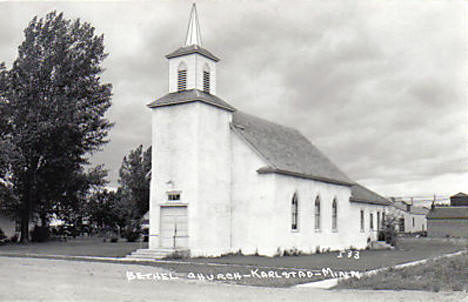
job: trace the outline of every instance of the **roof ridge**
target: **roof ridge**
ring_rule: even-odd
[[[260,120],[267,123],[294,131],[302,135],[300,131],[298,129],[275,122],[272,121],[255,115],[250,114],[240,110],[237,110],[236,113],[246,115],[252,118]]]

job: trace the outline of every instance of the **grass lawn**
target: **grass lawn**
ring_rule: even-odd
[[[108,242],[103,242],[102,238],[92,237],[83,237],[63,242],[65,241],[53,241],[42,243],[12,244],[12,243],[0,246],[0,254],[7,254],[24,255],[29,254],[52,255],[83,256],[121,257],[123,257],[135,250],[148,247],[148,242],[127,242],[123,239],[122,239],[115,243]]]
[[[350,279],[341,281],[336,288],[370,289],[411,290],[448,291],[454,290],[455,291],[468,290],[468,254],[462,255],[430,261],[416,266],[399,269],[390,269],[371,276],[364,277],[359,280],[355,279]]]
[[[313,269],[320,269],[324,267],[329,267],[338,270],[351,270],[364,271],[429,258],[458,251],[467,248],[467,243],[453,242],[443,239],[439,240],[419,239],[400,239],[398,249],[392,250],[365,250],[359,251],[359,259],[343,257],[338,259],[338,253],[334,252],[319,254],[295,256],[277,257],[245,256],[229,256],[214,258],[202,258],[186,259],[185,261],[204,263],[215,263],[236,264],[251,265],[265,267],[279,267],[290,268]]]
[[[176,261],[188,263],[157,263],[151,264],[159,267],[163,267],[179,273],[187,274],[191,272],[198,272],[204,275],[231,272],[249,273],[252,269],[258,268],[266,272],[274,271],[281,276],[283,272],[300,271],[320,272],[324,268],[331,268],[334,272],[347,271],[358,271],[362,272],[370,270],[434,257],[462,250],[467,248],[467,243],[454,242],[443,239],[409,239],[405,238],[400,240],[398,249],[392,250],[369,250],[359,251],[359,259],[343,257],[338,259],[338,252],[309,255],[278,257],[246,256],[237,255],[212,258],[203,258],[182,259]],[[283,287],[326,279],[331,276],[317,276],[301,278],[296,275],[295,277],[285,278],[247,278],[235,281],[235,283],[258,286]],[[209,266],[216,263],[227,266]]]
[[[367,250],[359,251],[359,259],[343,257],[338,259],[338,252],[309,255],[277,257],[247,256],[237,255],[212,258],[202,258],[178,259],[173,262],[154,262],[144,263],[144,265],[159,267],[171,270],[182,277],[198,279],[203,277],[208,279],[212,277],[216,281],[234,282],[240,284],[274,287],[286,287],[297,284],[321,280],[331,277],[320,274],[323,268],[331,268],[334,272],[345,271],[364,271],[438,256],[467,248],[467,244],[445,240],[413,239],[401,239],[397,250]],[[67,242],[34,243],[26,245],[11,244],[0,247],[0,255],[5,254],[23,255],[28,254],[57,255],[122,257],[139,248],[147,248],[147,243],[130,243],[123,241],[116,243],[104,242],[100,239],[94,238],[86,238]],[[242,276],[242,280],[224,280],[217,276],[226,277],[226,273],[233,274],[237,273]]]

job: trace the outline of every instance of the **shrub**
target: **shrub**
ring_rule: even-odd
[[[187,258],[189,257],[189,253],[188,255],[187,251],[179,251],[177,250],[172,253],[164,257],[163,259],[170,260],[174,260]]]
[[[141,232],[140,230],[129,230],[124,233],[124,238],[126,238],[128,242],[134,242],[140,238]]]
[[[19,237],[18,236],[16,233],[15,235],[14,235],[10,238],[10,242],[14,242],[14,243],[18,242]]]
[[[385,234],[385,232],[383,231],[379,231],[378,236],[378,241],[386,241]]]
[[[49,229],[46,227],[36,225],[31,233],[31,238],[32,242],[45,242],[49,240],[50,236]]]
[[[117,236],[113,236],[112,238],[111,236],[110,242],[113,243],[119,242],[118,241],[118,237]]]

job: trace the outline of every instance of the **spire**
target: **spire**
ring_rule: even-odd
[[[198,16],[195,3],[193,3],[190,15],[190,18],[187,31],[185,46],[197,45],[200,46],[202,45],[200,29],[198,18]]]

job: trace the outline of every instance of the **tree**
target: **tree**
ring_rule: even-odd
[[[62,13],[58,14],[54,11],[39,19],[35,16],[24,31],[25,39],[18,49],[18,56],[11,69],[6,72],[0,111],[0,116],[8,117],[6,122],[1,123],[0,133],[4,141],[4,147],[9,149],[8,166],[14,193],[18,198],[17,212],[21,220],[21,241],[27,241],[29,221],[39,208],[47,212],[55,202],[67,203],[71,195],[69,184],[74,181],[84,165],[88,163],[88,156],[105,144],[108,132],[113,124],[103,117],[111,104],[111,85],[101,83],[100,74],[104,71],[100,65],[107,55],[104,51],[103,35],[95,35],[95,29],[88,23],[83,23],[78,19],[73,21],[65,19]]]
[[[97,165],[99,166],[90,169],[86,172],[82,169],[78,170],[74,176],[72,181],[68,183],[65,189],[65,193],[67,197],[55,202],[43,212],[39,211],[39,215],[42,220],[45,215],[55,214],[56,217],[62,220],[69,225],[73,225],[76,227],[80,227],[84,220],[88,220],[90,215],[87,208],[87,204],[89,203],[92,196],[103,191],[105,185],[109,182],[106,180],[107,174],[107,170],[104,169],[102,165]]]
[[[119,170],[119,192],[122,202],[126,202],[130,211],[129,215],[132,219],[141,218],[149,209],[149,193],[150,179],[148,175],[151,169],[151,146],[145,152],[142,145],[133,150],[123,159],[121,167]]]
[[[384,236],[384,240],[388,243],[395,247],[397,246],[397,239],[398,235],[397,228],[399,220],[399,218],[396,214],[389,213],[385,216],[385,220],[383,223],[383,228],[382,232]]]
[[[89,218],[93,225],[95,225],[99,231],[106,230],[114,230],[119,227],[120,229],[124,223],[123,218],[121,215],[121,210],[117,201],[117,197],[115,192],[109,191],[104,189],[104,190],[94,192],[90,197],[86,207],[87,211],[89,215]]]

